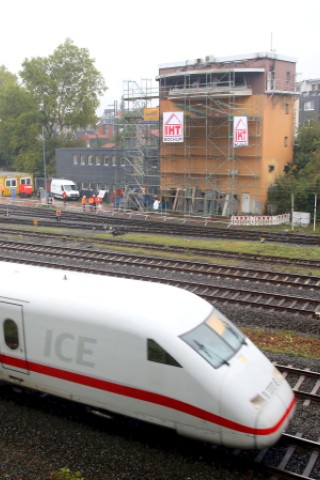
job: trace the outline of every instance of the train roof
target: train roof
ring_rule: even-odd
[[[25,172],[7,171],[0,171],[0,177],[3,176],[19,176],[23,175],[26,176],[30,176],[31,178],[32,174],[31,173]]]
[[[102,325],[107,324],[118,329],[130,330],[146,334],[159,333],[165,330],[171,334],[179,335],[193,328],[207,318],[212,311],[212,307],[209,303],[197,296],[180,288],[154,282],[141,281],[108,276],[76,272],[65,269],[46,268],[14,263],[0,262],[1,276],[7,280],[0,286],[0,299],[4,297],[10,298],[16,302],[27,303],[32,302],[43,310],[47,309],[52,312],[54,310],[57,316],[75,319],[79,322],[90,322],[94,325]],[[92,310],[89,315],[88,309]]]

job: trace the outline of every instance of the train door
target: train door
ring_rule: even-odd
[[[33,191],[33,184],[31,176],[27,175],[22,176],[21,174],[19,185],[19,192],[20,196],[24,196],[29,197],[32,195]]]
[[[21,305],[0,301],[0,308],[0,368],[11,370],[23,373],[28,373],[28,365],[26,357],[23,322],[23,306]]]
[[[17,190],[18,186],[18,182],[16,177],[9,177],[5,179],[5,194],[6,196],[10,196],[14,198],[16,198]]]

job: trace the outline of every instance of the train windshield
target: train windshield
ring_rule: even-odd
[[[245,342],[245,338],[241,332],[219,312],[215,308],[209,318],[203,323],[180,337],[196,351],[215,368],[219,368],[223,364],[228,364],[228,361],[232,358]]]

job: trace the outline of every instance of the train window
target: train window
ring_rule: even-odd
[[[5,184],[6,182],[6,187],[15,187],[17,186],[17,182],[16,179],[6,179]]]
[[[21,178],[21,182],[20,180],[21,185],[30,185],[32,184],[31,180],[32,179],[27,177],[25,178]]]
[[[220,312],[214,311],[206,322],[207,325],[211,328],[227,342],[236,352],[240,348],[241,344],[245,342],[245,338],[243,334],[223,316]]]
[[[19,344],[18,328],[16,323],[11,319],[6,319],[3,324],[4,334],[5,343],[10,349],[15,350],[18,348]]]
[[[148,360],[151,361],[168,365],[179,367],[181,368],[181,365],[167,352],[161,347],[158,343],[151,339],[147,339],[147,347]]]
[[[245,343],[245,338],[238,329],[237,329],[221,314],[214,309],[212,314],[207,321],[198,326],[191,331],[180,337],[196,351],[215,368],[219,368],[223,364],[228,364],[228,360],[234,356],[236,352],[240,349],[241,345]]]

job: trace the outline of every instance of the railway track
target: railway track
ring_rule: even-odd
[[[304,438],[302,433],[298,431],[295,435],[283,434],[281,439],[277,446],[270,449],[260,451],[254,460],[255,463],[263,464],[264,468],[271,473],[276,474],[278,479],[283,479],[318,480],[320,472],[319,456],[320,452],[320,436],[318,441],[312,441]]]
[[[141,249],[159,253],[179,254],[196,258],[204,257],[205,258],[213,258],[232,259],[248,263],[258,263],[282,266],[308,267],[315,270],[320,269],[320,261],[307,259],[284,257],[279,257],[267,255],[231,252],[206,248],[200,248],[176,246],[172,245],[168,246],[152,243],[128,241],[123,237],[116,239],[107,233],[105,238],[91,238],[90,242],[95,245],[120,247],[121,248]],[[32,230],[6,228],[0,225],[0,235],[9,235],[22,236],[25,238],[40,238],[61,241],[79,241],[83,244],[87,236],[76,233],[70,233],[44,232]]]
[[[304,400],[303,406],[308,406],[312,400],[313,401],[320,402],[320,373],[307,370],[303,370],[292,367],[293,366],[276,365],[278,369],[287,380],[291,386],[295,393],[297,397]]]
[[[231,252],[206,248],[185,247],[142,242],[135,242],[126,240],[124,236],[120,239],[116,239],[107,234],[105,238],[97,237],[89,239],[92,244],[104,246],[109,246],[132,249],[140,249],[158,253],[160,252],[172,254],[180,254],[194,257],[233,259],[239,261],[245,262],[246,264],[251,263],[271,264],[273,266],[292,266],[307,267],[314,270],[320,269],[320,261],[297,258],[281,257],[277,257],[270,255],[265,255],[245,253]],[[86,242],[86,236],[78,233],[69,233],[44,232],[37,230],[30,230],[6,228],[0,226],[0,235],[13,235],[33,239],[42,238],[51,241],[55,240],[59,242],[74,241],[78,241],[82,243]]]
[[[232,273],[232,267],[225,267],[225,273],[221,266],[214,266],[206,263],[181,261],[158,258],[156,260],[145,256],[94,250],[86,251],[82,248],[57,247],[38,245],[27,245],[23,242],[5,242],[0,243],[1,250],[0,259],[6,261],[15,261],[59,268],[67,268],[73,270],[97,273],[169,284],[186,289],[204,298],[213,304],[219,302],[224,305],[231,304],[251,308],[285,312],[301,316],[320,316],[320,299],[304,295],[300,297],[296,293],[286,294],[259,290],[255,291],[253,286],[245,288],[245,279],[248,283],[248,275],[251,274],[251,282],[259,282],[260,287],[265,281],[269,286],[272,280],[278,285],[281,281],[284,285],[288,280],[288,288],[294,285],[300,289],[306,288],[314,290],[319,288],[319,281],[318,277],[286,276],[274,278],[272,273],[243,269],[240,275],[240,271],[237,267]],[[223,274],[229,277],[233,274],[241,286],[211,284],[212,279]],[[183,278],[177,278],[177,272],[183,273]]]
[[[311,275],[302,275],[276,272],[269,270],[256,269],[247,267],[235,267],[231,266],[198,261],[171,259],[167,259],[163,257],[151,257],[147,255],[109,251],[91,248],[88,250],[82,247],[62,247],[37,245],[33,244],[28,245],[24,242],[20,242],[0,241],[0,248],[6,250],[30,252],[36,252],[40,254],[46,254],[54,256],[66,256],[70,258],[80,258],[84,261],[91,261],[106,264],[132,265],[157,270],[174,272],[191,273],[208,281],[213,278],[228,278],[246,283],[261,284],[279,286],[284,286],[288,288],[296,287],[302,291],[320,291],[320,277]]]
[[[62,227],[103,230],[106,224],[115,227],[120,227],[127,231],[145,233],[193,237],[261,241],[262,237],[264,241],[317,246],[320,245],[320,236],[314,235],[299,234],[285,230],[281,232],[272,232],[263,230],[252,230],[229,226],[223,227],[212,221],[201,221],[190,218],[182,218],[165,215],[137,214],[133,212],[124,213],[111,211],[89,212],[83,213],[80,206],[68,206],[67,210],[64,206],[51,207],[43,206],[39,208],[0,204],[0,216],[3,222],[14,224],[15,223],[30,225],[36,217],[43,226],[51,226],[56,221],[55,216],[56,209],[62,209],[62,216],[59,223]]]

